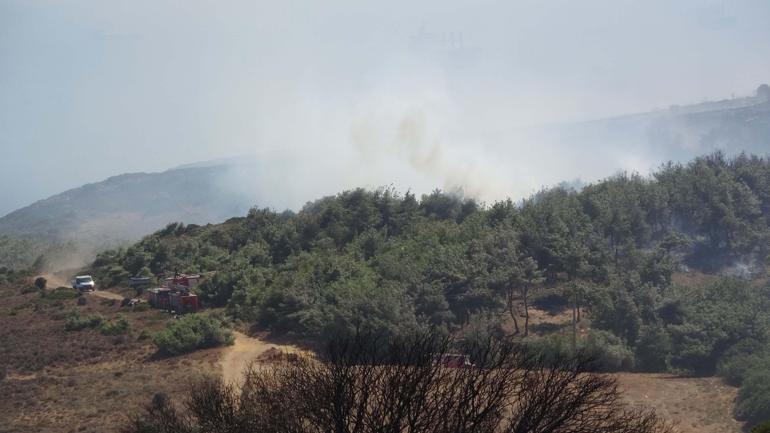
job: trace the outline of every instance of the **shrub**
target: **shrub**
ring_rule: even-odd
[[[594,360],[595,368],[600,371],[612,372],[619,371],[628,371],[633,370],[635,364],[633,353],[620,338],[607,331],[593,330],[589,334],[580,344],[581,348],[586,356],[590,359]]]
[[[113,336],[125,334],[129,331],[130,327],[130,323],[123,317],[118,317],[117,319],[106,321],[100,324],[99,328],[99,332],[105,335]]]
[[[667,371],[669,367],[668,361],[671,351],[671,343],[669,335],[664,328],[656,326],[648,326],[643,328],[637,343],[635,352],[637,368],[642,371],[649,372],[660,372]]]
[[[96,328],[101,325],[104,320],[103,316],[96,314],[87,316],[83,316],[76,310],[70,313],[65,324],[65,329],[69,331],[79,331],[85,329],[91,329]]]
[[[219,317],[199,314],[190,314],[168,324],[166,329],[156,334],[153,339],[160,352],[169,355],[177,355],[198,349],[232,344],[234,339],[231,331]]]
[[[77,301],[77,305],[82,306],[86,305],[87,303],[87,299],[83,296],[79,296]]]
[[[39,288],[33,285],[31,286],[27,286],[22,288],[21,291],[22,294],[26,294],[36,292],[40,290]]]
[[[523,348],[527,352],[541,358],[549,365],[559,359],[564,359],[569,357],[571,350],[570,339],[564,335],[556,334],[551,334],[541,338],[532,338],[525,340]]]
[[[747,373],[742,386],[739,390],[736,401],[735,414],[737,419],[744,420],[751,424],[762,422],[770,419],[770,370],[758,370]]]
[[[46,288],[47,280],[43,277],[37,277],[34,282],[35,287],[36,287],[41,290]]]
[[[753,427],[750,431],[750,433],[770,433],[770,421],[766,421],[764,422],[759,424]]]
[[[770,371],[770,355],[764,347],[765,343],[760,341],[750,340],[746,340],[735,345],[725,352],[717,367],[717,375],[724,377],[729,384],[740,387],[746,375],[753,371],[764,370]]]
[[[81,295],[77,290],[67,287],[59,287],[53,290],[47,291],[41,291],[41,295],[44,299],[53,300],[64,300],[77,298]]]
[[[589,365],[592,370],[610,372],[624,370],[632,370],[634,366],[634,358],[633,353],[620,338],[607,331],[594,330],[587,337],[577,340],[577,349],[587,358],[591,360]],[[552,334],[545,337],[528,340],[523,344],[526,351],[536,356],[542,357],[548,365],[573,356],[570,337],[564,335]]]

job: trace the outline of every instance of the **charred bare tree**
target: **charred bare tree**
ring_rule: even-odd
[[[513,345],[497,341],[462,349],[475,363],[465,368],[448,368],[443,361],[455,346],[450,339],[425,334],[404,338],[378,338],[360,334],[349,338],[341,338],[330,344],[326,355],[319,359],[301,358],[293,362],[253,366],[246,372],[243,384],[237,389],[214,379],[194,385],[186,402],[178,408],[160,397],[125,429],[125,433],[238,433],[245,432],[310,433],[661,433],[671,431],[654,413],[628,407],[622,401],[613,378],[585,372],[587,364],[579,358],[547,361],[525,355]]]

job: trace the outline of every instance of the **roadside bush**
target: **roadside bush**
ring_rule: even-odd
[[[32,293],[34,292],[38,292],[40,289],[37,287],[33,285],[31,286],[26,286],[21,289],[21,293],[24,294]]]
[[[59,287],[55,289],[47,291],[45,290],[41,291],[41,297],[48,300],[63,300],[79,298],[80,294],[77,290],[67,287]]]
[[[35,287],[36,287],[41,290],[46,288],[47,280],[43,277],[37,277],[34,282]]]
[[[103,316],[96,314],[86,316],[82,316],[78,311],[73,311],[69,315],[65,324],[65,329],[69,331],[77,331],[96,328],[100,326],[104,320]]]
[[[153,340],[161,353],[169,355],[177,355],[193,351],[197,349],[213,347],[232,344],[234,340],[231,330],[227,327],[222,319],[213,315],[190,314],[168,324],[165,330],[154,335]]]

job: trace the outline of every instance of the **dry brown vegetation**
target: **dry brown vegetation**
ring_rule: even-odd
[[[186,391],[190,380],[208,374],[218,374],[219,350],[201,351],[182,358],[155,359],[155,348],[149,339],[143,338],[142,329],[151,332],[162,328],[169,316],[154,310],[132,312],[120,307],[120,303],[88,296],[86,306],[78,306],[76,299],[54,300],[43,299],[38,292],[21,294],[17,288],[3,286],[0,290],[0,356],[6,375],[0,384],[0,431],[24,433],[41,432],[116,432],[130,414],[159,392],[175,395]],[[80,309],[82,314],[100,314],[108,318],[121,314],[131,322],[131,330],[126,335],[106,336],[94,330],[66,331],[64,327],[66,314],[73,309]]]
[[[681,433],[740,433],[743,423],[734,420],[732,413],[734,400],[737,394],[737,389],[724,383],[722,379],[714,377],[702,378],[687,378],[663,374],[620,373],[616,375],[620,386],[629,402],[655,409],[659,415],[674,423]]]

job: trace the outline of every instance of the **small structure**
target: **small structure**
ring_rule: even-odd
[[[154,308],[169,310],[170,308],[170,299],[171,289],[167,288],[156,288],[148,290],[148,303]]]
[[[151,283],[151,277],[129,277],[129,286],[135,290],[138,296],[142,294],[144,290],[150,287]]]
[[[200,275],[196,274],[177,274],[173,277],[167,278],[164,281],[164,286],[168,288],[180,290],[188,290],[198,285],[200,281]]]
[[[190,291],[200,282],[200,275],[175,274],[174,277],[164,279],[164,287],[160,288],[155,288],[148,290],[148,302],[152,307],[180,314],[195,312],[200,308],[198,296]]]
[[[170,292],[169,297],[169,309],[177,313],[182,314],[198,311],[198,296],[188,291],[177,291],[175,292]]]

